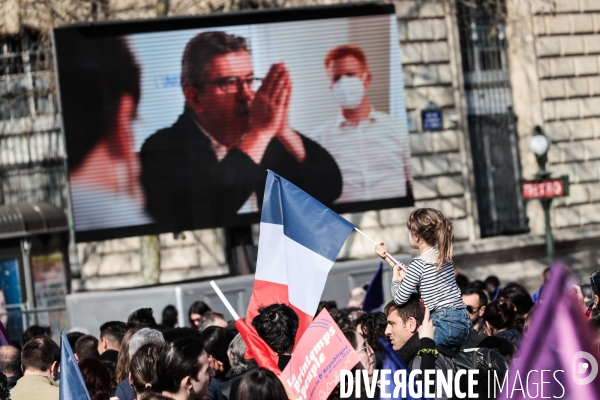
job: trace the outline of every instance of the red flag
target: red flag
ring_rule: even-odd
[[[259,366],[267,369],[279,376],[282,373],[278,366],[279,356],[271,348],[257,333],[253,327],[240,318],[235,321],[235,325],[247,346],[246,354],[246,358],[254,358]]]

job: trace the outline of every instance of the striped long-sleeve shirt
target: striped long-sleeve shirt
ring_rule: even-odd
[[[391,290],[395,303],[401,305],[407,302],[413,292],[418,292],[423,300],[426,307],[432,311],[445,308],[464,309],[466,307],[462,299],[460,290],[456,282],[454,274],[454,267],[452,262],[447,262],[438,270],[434,261],[427,261],[417,257],[410,262],[407,273],[403,281],[392,281]]]

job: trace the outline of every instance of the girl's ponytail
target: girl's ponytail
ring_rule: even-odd
[[[437,245],[439,253],[438,262],[436,266],[438,270],[444,263],[452,261],[454,236],[452,222],[438,211],[440,215],[440,221],[439,225],[437,229]]]
[[[436,267],[438,269],[447,262],[452,261],[452,257],[454,237],[452,222],[447,218],[438,210],[431,208],[422,208],[412,211],[407,222],[407,226],[412,234],[418,234],[425,242],[431,246],[437,246],[437,250],[439,251],[439,255]]]

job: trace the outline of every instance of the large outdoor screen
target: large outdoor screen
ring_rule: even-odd
[[[258,222],[268,169],[280,174],[337,212],[353,212],[413,205],[409,142],[396,18],[393,6],[372,4],[295,9],[62,27],[53,32],[68,163],[76,240],[84,241],[205,228],[237,226]]]

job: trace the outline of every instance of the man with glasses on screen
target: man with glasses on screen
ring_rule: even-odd
[[[343,191],[335,203],[349,203],[390,198],[398,198],[412,195],[412,182],[410,166],[410,152],[407,132],[401,129],[402,124],[387,114],[374,109],[367,94],[372,78],[365,53],[358,45],[341,45],[330,50],[325,57],[324,66],[330,82],[330,88],[340,105],[340,113],[325,124],[317,128],[310,136],[333,155],[341,170],[343,181]]]
[[[292,85],[289,73],[283,64],[273,64],[259,88],[259,79],[255,77],[250,52],[245,39],[222,32],[204,32],[194,37],[186,46],[182,61],[181,85],[185,98],[184,112],[173,126],[159,131],[146,140],[141,151],[142,181],[146,194],[148,212],[162,225],[175,231],[197,227],[227,225],[237,213],[257,211],[261,202],[268,169],[272,170],[299,186],[325,204],[331,203],[341,194],[341,176],[335,160],[319,145],[290,128],[288,122],[288,114]]]

